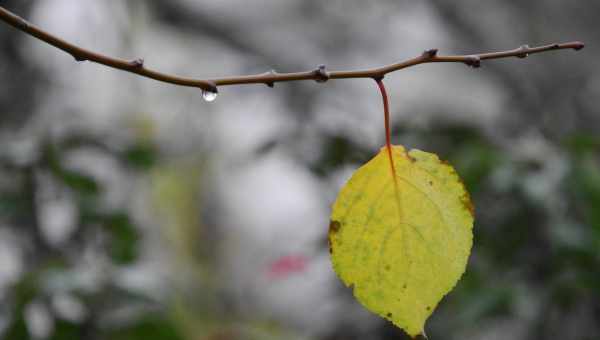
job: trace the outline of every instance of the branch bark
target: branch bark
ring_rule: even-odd
[[[417,57],[396,63],[376,68],[358,70],[338,71],[327,72],[325,65],[319,65],[315,70],[302,72],[286,73],[279,73],[272,71],[261,74],[236,76],[211,79],[193,79],[159,72],[145,67],[143,59],[124,60],[105,55],[79,47],[47,32],[0,6],[0,20],[73,56],[76,61],[92,61],[110,67],[133,73],[159,81],[182,86],[195,87],[208,91],[217,92],[217,86],[252,84],[264,84],[271,87],[277,82],[312,80],[319,82],[324,82],[330,79],[365,78],[382,79],[386,74],[417,65],[427,63],[462,63],[475,68],[480,67],[482,60],[506,58],[513,57],[524,58],[532,54],[555,50],[570,49],[579,50],[583,48],[584,44],[578,41],[532,47],[525,45],[512,50],[466,55],[459,55],[437,56],[438,49],[427,50]]]

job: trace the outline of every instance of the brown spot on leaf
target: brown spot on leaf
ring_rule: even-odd
[[[389,318],[390,318],[394,315],[392,313],[388,313],[385,315]]]
[[[430,186],[433,186],[433,181],[430,181],[428,182]]]
[[[335,233],[339,230],[341,226],[340,222],[331,220],[333,221],[330,221],[329,229],[329,233]]]
[[[417,159],[411,156],[407,150],[404,150],[405,157],[413,163],[414,163],[418,160]],[[411,151],[413,151],[412,149]]]
[[[341,227],[341,226],[340,222],[331,220],[333,221],[330,221],[328,236],[329,244],[329,251],[331,255],[333,251],[332,248],[333,239],[332,241],[332,239],[334,235],[338,232]]]
[[[432,310],[431,309],[431,306],[427,306],[426,309],[428,311]]]
[[[464,183],[461,178],[458,175],[457,178],[458,180],[462,186],[464,191],[464,195],[460,197],[461,202],[464,208],[470,213],[473,218],[475,217],[474,215],[475,211],[474,210],[474,206],[471,200],[470,195]]]
[[[473,218],[474,216],[474,206],[472,202],[468,193],[464,193],[466,194],[461,197],[461,202],[465,208],[471,215]]]

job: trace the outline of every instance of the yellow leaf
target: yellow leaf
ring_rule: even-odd
[[[368,309],[389,320],[413,337],[423,333],[425,322],[444,295],[452,289],[465,270],[472,244],[473,209],[469,196],[454,169],[433,154],[417,150],[406,151],[402,146],[393,146],[391,150],[393,166],[391,165],[386,147],[382,148],[377,156],[356,171],[341,191],[333,207],[329,232],[330,251],[334,270],[346,285],[353,287],[355,297]]]

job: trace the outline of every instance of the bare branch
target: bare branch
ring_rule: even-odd
[[[248,75],[209,79],[199,79],[187,78],[158,72],[145,67],[143,59],[125,60],[108,56],[85,49],[63,40],[43,30],[0,6],[0,20],[20,30],[70,54],[78,61],[90,61],[164,82],[182,86],[195,87],[209,91],[217,92],[217,86],[252,84],[264,84],[271,87],[277,82],[308,80],[323,82],[332,79],[365,78],[382,79],[386,74],[423,63],[462,63],[475,68],[480,67],[482,60],[513,57],[524,58],[532,54],[555,50],[570,49],[579,50],[584,48],[584,44],[578,41],[534,47],[524,45],[513,50],[466,55],[444,56],[438,56],[438,49],[433,49],[423,52],[420,56],[397,63],[371,69],[327,72],[325,65],[319,65],[315,70],[303,72],[287,73],[279,73],[272,71],[255,75]]]

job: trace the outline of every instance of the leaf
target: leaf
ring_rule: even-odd
[[[149,314],[145,314],[141,319],[130,325],[122,325],[124,327],[108,331],[108,333],[106,338],[118,340],[140,340],[144,339],[163,340],[174,340],[185,339],[173,321],[163,317],[161,315]]]
[[[107,216],[105,221],[107,229],[111,232],[112,236],[110,246],[110,253],[114,262],[118,264],[127,264],[132,262],[137,259],[139,249],[138,248],[139,235],[128,215],[123,213],[115,213],[117,214]]]
[[[137,169],[142,170],[148,169],[155,165],[157,161],[157,153],[155,149],[150,145],[142,144],[138,144],[124,151],[122,156],[127,163],[131,166]]]
[[[433,154],[417,150],[406,151],[402,146],[393,146],[390,155],[385,147],[381,149],[378,155],[356,171],[341,191],[333,207],[329,232],[330,249],[334,270],[346,285],[353,287],[355,297],[368,309],[389,320],[413,337],[423,333],[425,322],[444,295],[452,289],[465,270],[472,244],[473,206],[463,184],[453,168]],[[394,160],[390,164],[389,155]]]
[[[57,175],[63,180],[64,184],[79,193],[86,195],[97,195],[100,191],[100,187],[97,183],[92,177],[75,171],[66,170],[62,169]]]

